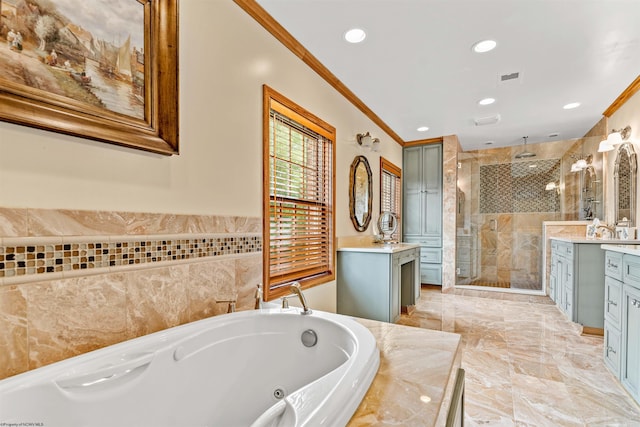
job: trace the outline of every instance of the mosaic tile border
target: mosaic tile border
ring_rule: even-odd
[[[190,234],[123,236],[82,236],[48,237],[0,238],[0,284],[14,284],[94,274],[113,272],[123,269],[140,268],[149,268],[179,262],[198,260],[211,257],[248,255],[262,252],[262,234]]]

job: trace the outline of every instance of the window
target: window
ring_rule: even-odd
[[[334,243],[335,237],[334,212],[334,154],[335,128],[329,125],[268,87],[264,85],[264,168],[263,233],[264,285],[265,299],[270,300],[289,293],[287,283],[298,280],[305,289],[335,279],[334,265],[335,255]]]
[[[401,223],[401,214],[400,210],[401,202],[401,169],[382,157],[380,159],[380,169],[381,173],[380,180],[380,210],[381,212],[389,211],[395,214],[400,225]],[[391,238],[395,240],[399,240],[400,226]]]

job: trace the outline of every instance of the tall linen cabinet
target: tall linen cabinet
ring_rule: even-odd
[[[442,285],[442,149],[442,144],[430,144],[404,148],[403,153],[403,219],[402,223],[403,241],[420,244],[420,273],[421,283],[427,284]]]

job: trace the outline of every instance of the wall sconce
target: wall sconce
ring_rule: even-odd
[[[606,140],[601,141],[599,145],[598,152],[606,152],[615,149],[615,146],[622,144],[626,140],[628,139],[631,133],[631,126],[626,126],[625,128],[617,130],[613,129],[611,133],[607,136]]]
[[[571,157],[577,160],[574,162],[571,166],[571,172],[579,172],[587,168],[592,161],[592,155],[588,155],[585,159],[581,156],[578,157],[572,156]]]
[[[362,134],[357,134],[356,139],[357,143],[362,147],[368,148],[375,152],[379,151],[380,144],[380,140],[371,136],[369,132]]]
[[[559,195],[560,191],[560,188],[559,183],[555,182],[550,182],[546,185],[545,190],[548,191],[553,191],[555,190]]]

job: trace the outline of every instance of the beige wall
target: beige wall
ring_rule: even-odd
[[[376,192],[379,187],[379,156],[384,156],[397,165],[401,165],[401,147],[271,36],[232,1],[191,0],[180,4],[180,156],[166,157],[0,122],[0,207],[71,209],[261,217],[261,142],[262,85],[267,84],[337,128],[336,205],[338,236],[356,235],[348,214],[348,171],[354,156],[364,154],[371,164]],[[355,133],[368,131],[382,141],[381,153],[361,152],[355,143]],[[319,289],[310,292],[310,299],[321,298],[324,306],[335,306],[335,284],[329,284],[324,292]],[[379,199],[374,197],[374,212],[378,209]]]
[[[180,156],[167,157],[11,124],[0,122],[0,236],[25,237],[23,219],[14,212],[46,212],[51,221],[42,228],[56,230],[59,209],[86,213],[100,211],[96,216],[104,219],[125,211],[129,215],[138,212],[155,214],[171,221],[176,213],[185,218],[240,218],[259,223],[262,215],[262,85],[267,84],[336,128],[336,233],[338,237],[359,235],[350,222],[348,190],[350,164],[356,155],[365,155],[369,160],[374,180],[373,212],[379,211],[379,157],[383,156],[398,166],[402,163],[402,148],[231,1],[189,0],[180,3]],[[56,301],[56,294],[37,301],[45,305],[27,307],[29,290],[44,286],[61,295],[69,295],[69,287],[78,286],[77,278],[72,281],[48,282],[30,285],[3,285],[1,290],[20,300],[23,314],[35,309],[54,313],[49,319],[55,321],[56,308],[45,301]],[[22,336],[30,319],[10,317],[16,305],[2,303],[0,307],[0,322],[4,327],[3,345],[29,353],[28,342]],[[336,311],[335,281],[306,291],[310,305],[321,310]],[[367,131],[381,140],[381,152],[362,151],[355,142],[355,134]],[[109,234],[109,220],[100,220],[89,234]],[[81,352],[91,349],[91,337],[84,336],[87,345],[73,346]],[[46,363],[70,354],[54,352]],[[193,233],[186,220],[184,229],[171,232]],[[172,323],[181,323],[190,316],[182,316]],[[29,368],[43,363],[37,359]],[[156,232],[168,232],[160,226]],[[170,273],[165,281],[172,282]],[[122,339],[131,337],[123,332]],[[22,365],[11,373],[24,369]],[[64,300],[73,304],[73,298]]]

